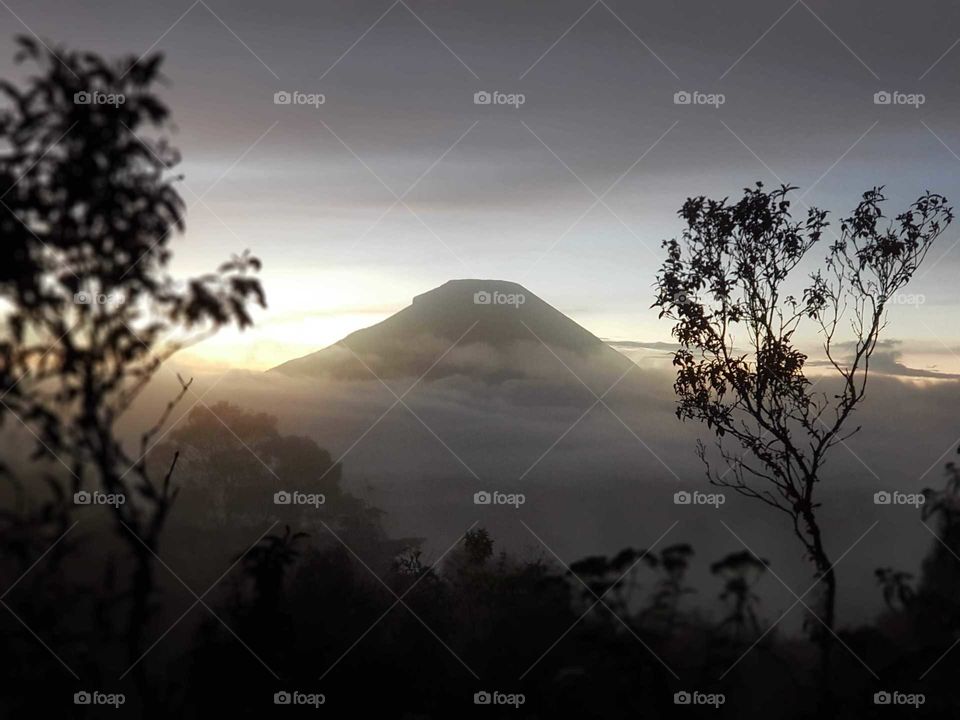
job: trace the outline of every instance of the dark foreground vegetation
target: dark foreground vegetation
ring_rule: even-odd
[[[378,512],[340,490],[340,468],[310,439],[281,435],[273,418],[220,404],[195,410],[150,456],[160,466],[177,451],[177,495],[155,563],[156,573],[141,645],[131,649],[124,624],[135,566],[111,523],[109,507],[78,507],[72,516],[79,523],[44,556],[61,531],[35,521],[31,527],[5,516],[4,586],[16,585],[6,597],[4,715],[70,711],[103,715],[72,703],[74,692],[124,693],[123,714],[140,717],[203,717],[222,712],[244,717],[313,708],[275,708],[275,692],[299,692],[301,702],[323,695],[323,711],[342,718],[366,706],[387,717],[509,716],[516,717],[673,717],[676,712],[722,717],[813,717],[828,703],[832,717],[877,717],[904,710],[875,704],[876,692],[923,693],[923,704],[911,715],[949,717],[960,703],[954,680],[960,657],[951,653],[960,621],[957,601],[960,567],[960,473],[951,463],[944,488],[928,492],[922,518],[937,534],[917,579],[893,569],[877,569],[877,580],[888,609],[871,624],[840,628],[830,651],[832,674],[822,684],[816,642],[779,631],[757,600],[756,585],[770,581],[766,561],[745,551],[720,558],[702,558],[686,544],[624,549],[612,557],[587,557],[565,568],[548,558],[520,559],[502,551],[482,527],[472,527],[441,557],[424,559],[417,539],[391,539],[378,528]],[[294,470],[303,477],[324,478],[302,488],[303,496],[323,496],[323,505],[275,505],[276,476],[289,477]],[[723,613],[697,611],[711,599],[695,595],[685,579],[689,568],[708,562]],[[521,707],[475,705],[475,693],[500,692],[502,702],[523,697]],[[701,703],[722,697],[721,706],[677,707],[675,692],[698,692]]]

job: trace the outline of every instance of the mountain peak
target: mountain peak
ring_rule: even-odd
[[[453,296],[471,296],[476,293],[486,292],[490,293],[497,292],[507,294],[513,294],[532,295],[525,287],[515,282],[495,279],[452,279],[437,287],[413,298],[413,304],[437,298]]]
[[[540,352],[566,352],[581,356],[583,360],[603,359],[618,365],[629,361],[591,333],[518,283],[492,279],[455,279],[414,297],[411,305],[376,325],[354,332],[328,348],[288,362],[274,369],[285,374],[308,375],[330,374],[340,377],[370,376],[365,364],[380,377],[417,376],[429,370],[439,357],[456,345],[457,356],[462,358],[472,351],[474,357],[481,355],[500,365],[497,377],[524,375],[541,360]],[[452,358],[448,357],[431,375],[436,376],[458,372]],[[503,375],[506,364],[518,366]],[[535,361],[528,356],[535,351],[539,355]]]

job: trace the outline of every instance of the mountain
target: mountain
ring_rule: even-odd
[[[457,279],[415,297],[412,304],[382,322],[351,334],[330,347],[284,363],[269,371],[292,376],[329,377],[340,379],[371,379],[371,371],[381,378],[424,375],[428,381],[459,374],[492,383],[561,372],[573,379],[564,364],[578,376],[619,375],[632,365],[631,361],[521,285],[503,280]]]

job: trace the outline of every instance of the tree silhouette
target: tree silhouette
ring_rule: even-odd
[[[729,554],[711,565],[711,573],[724,579],[724,588],[719,597],[730,606],[730,612],[720,625],[720,630],[729,630],[734,640],[740,642],[758,633],[759,627],[756,608],[759,598],[752,590],[759,581],[769,564],[766,559],[758,558],[747,550]]]
[[[826,660],[835,619],[836,578],[817,517],[815,490],[830,450],[858,430],[847,428],[849,418],[864,396],[870,361],[885,323],[887,303],[910,279],[936,239],[954,217],[943,196],[927,193],[891,221],[882,214],[883,189],[868,190],[827,251],[824,270],[815,271],[802,291],[792,290],[797,268],[821,240],[828,227],[826,212],[811,207],[804,221],[793,220],[787,185],[767,193],[759,182],[735,203],[701,197],[687,199],[679,213],[687,225],[681,238],[664,241],[667,257],[657,277],[655,306],[675,323],[672,331],[680,346],[674,357],[678,418],[702,421],[716,434],[719,451],[728,469],[722,472],[712,467],[703,444],[697,446],[711,482],[760,501],[786,514],[823,584],[819,618],[827,630],[816,633]],[[796,345],[795,334],[806,323],[818,330],[826,357],[842,386],[836,392],[816,391],[806,373],[807,357]],[[842,343],[837,331],[848,322],[853,345]],[[739,454],[726,444],[731,438],[743,451]]]
[[[918,605],[917,612],[928,634],[949,637],[954,635],[960,627],[960,612],[957,608],[957,597],[960,592],[960,562],[957,558],[960,551],[960,469],[954,461],[946,465],[946,483],[942,490],[925,489],[924,494],[926,501],[922,507],[921,518],[926,523],[933,522],[936,526],[930,530],[937,538],[931,542],[931,548],[921,565],[921,573],[910,599]]]
[[[269,535],[258,542],[256,546],[237,558],[241,563],[245,573],[252,580],[254,597],[252,610],[268,620],[276,613],[283,587],[284,575],[300,555],[300,551],[296,549],[297,542],[307,537],[307,533],[293,532],[289,526],[285,526],[283,535]]]
[[[662,576],[655,589],[650,610],[654,617],[664,620],[668,632],[672,632],[678,619],[680,602],[685,595],[695,592],[692,588],[684,585],[690,559],[694,553],[693,548],[684,542],[668,546],[660,552],[657,566]]]
[[[913,578],[913,574],[903,571],[897,571],[890,567],[886,567],[875,570],[875,576],[882,589],[883,600],[891,611],[907,609],[912,603],[916,593],[910,583]]]
[[[296,506],[276,506],[271,503],[275,491],[282,490],[321,494],[325,497],[324,516],[328,521],[339,515],[359,516],[370,511],[358,499],[341,491],[342,466],[334,462],[329,453],[309,437],[281,434],[277,417],[268,413],[251,411],[229,402],[220,401],[207,406],[196,406],[150,454],[150,462],[159,467],[166,467],[175,452],[179,452],[178,475],[184,494],[181,518],[206,527],[212,521],[226,531],[243,528],[245,517],[259,523],[265,508],[291,522],[305,521],[312,510]]]
[[[603,597],[609,606],[623,614],[630,614],[632,604],[641,587],[638,577],[642,569],[656,569],[661,561],[658,556],[647,550],[626,547],[610,558],[603,556],[589,556],[571,564],[570,573],[580,578],[586,587],[582,597],[588,607],[599,597]]]
[[[485,528],[478,528],[475,530],[468,530],[465,535],[464,540],[464,547],[468,561],[472,564],[477,565],[482,565],[492,556],[494,543],[488,532]]]
[[[177,402],[191,389],[186,380],[155,426],[143,432],[137,452],[121,444],[116,430],[134,401],[172,354],[232,323],[242,329],[250,325],[249,304],[266,302],[256,274],[260,261],[246,254],[234,257],[212,273],[178,283],[168,272],[171,235],[184,229],[184,206],[171,171],[180,158],[164,135],[170,112],[155,92],[161,55],[109,62],[92,53],[52,50],[29,38],[19,38],[16,61],[33,63],[37,71],[22,87],[2,81],[0,91],[7,100],[0,114],[0,234],[4,239],[5,260],[0,266],[0,300],[6,309],[0,348],[0,422],[20,421],[36,439],[36,457],[56,457],[69,475],[50,475],[50,497],[35,511],[40,517],[68,516],[73,493],[89,488],[127,497],[113,511],[116,527],[136,561],[126,595],[129,611],[125,634],[131,658],[140,657],[143,631],[152,607],[154,554],[175,493],[170,481],[177,457],[158,474],[149,469],[143,457]],[[138,135],[152,130],[160,134],[153,140]]]

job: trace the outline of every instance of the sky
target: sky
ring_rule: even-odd
[[[960,95],[955,81],[960,65],[960,7],[948,1],[828,3],[821,0],[631,3],[620,0],[445,2],[415,0],[275,2],[185,0],[181,2],[6,0],[1,9],[0,76],[23,77],[12,64],[14,34],[36,34],[49,43],[115,55],[166,54],[164,94],[176,120],[173,138],[184,154],[182,193],[189,206],[186,234],[174,241],[176,275],[198,274],[245,248],[262,258],[269,305],[251,332],[224,334],[189,352],[192,362],[260,370],[321,348],[406,306],[414,296],[457,277],[506,278],[524,286],[604,339],[647,343],[669,341],[669,328],[650,307],[662,240],[683,230],[675,213],[687,196],[734,197],[753,182],[796,184],[799,211],[806,204],[822,207],[835,219],[850,213],[863,190],[885,184],[892,215],[927,189],[960,199]],[[959,224],[942,236],[907,291],[914,298],[892,308],[886,338],[898,341],[896,360],[912,367],[960,373],[957,277],[960,267]],[[323,104],[275,104],[277,92],[323,95]],[[505,103],[476,104],[478,92],[499,93]],[[902,102],[876,104],[875,93],[886,91]],[[676,93],[690,93],[700,102],[677,104]]]

